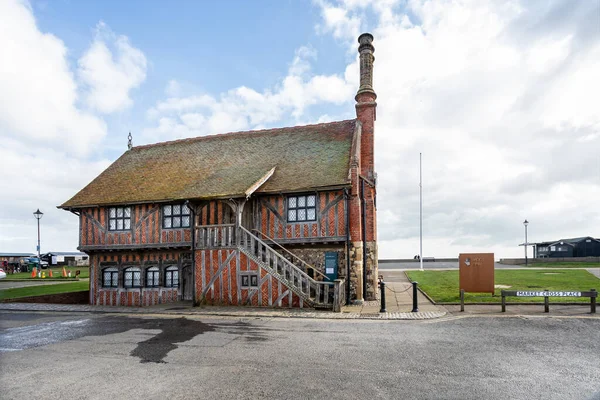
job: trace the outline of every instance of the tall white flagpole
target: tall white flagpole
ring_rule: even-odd
[[[420,153],[420,185],[419,183],[420,191],[420,258],[420,270],[423,271],[423,262],[422,241],[422,223],[423,225],[422,218],[422,153]]]

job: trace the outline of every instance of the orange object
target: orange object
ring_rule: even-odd
[[[67,274],[65,269],[63,266],[62,271],[62,277],[66,278],[67,276]]]
[[[34,267],[32,270],[32,274],[31,277],[34,278],[36,277],[37,273],[37,268]]]
[[[53,270],[49,269],[49,276],[48,274],[49,278],[51,278],[53,277],[52,271]]]

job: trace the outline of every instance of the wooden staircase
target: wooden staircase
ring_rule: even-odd
[[[258,237],[243,227],[232,224],[197,226],[197,242],[198,248],[235,248],[255,262],[272,276],[287,287],[302,300],[302,307],[306,306],[315,308],[330,309],[340,311],[341,305],[345,304],[345,296],[343,280],[329,281],[318,281],[309,276],[304,270],[293,263]]]
[[[239,227],[237,231],[238,233],[238,249],[266,270],[273,276],[287,286],[291,291],[297,295],[310,307],[332,309],[334,304],[334,282],[317,281],[312,278],[304,271],[292,263],[279,253],[259,238],[243,227]]]

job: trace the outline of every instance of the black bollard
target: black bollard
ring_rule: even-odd
[[[417,298],[418,290],[417,288],[418,282],[417,283],[416,281],[412,283],[413,287],[413,307],[412,312],[419,312],[418,305],[418,296]]]
[[[387,312],[386,308],[385,289],[385,283],[382,279],[380,282],[381,298],[381,305],[380,312],[382,313]]]

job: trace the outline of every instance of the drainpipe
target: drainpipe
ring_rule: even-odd
[[[367,250],[366,227],[366,209],[364,187],[364,178],[360,177],[361,183],[360,187],[361,203],[361,207],[362,211],[361,216],[362,238],[363,246],[363,298],[364,300],[366,298],[367,286],[367,273],[366,269],[367,265]]]
[[[350,215],[350,209],[349,204],[350,198],[347,187],[344,191],[345,202],[346,212],[346,219],[345,223],[346,231],[346,304],[350,304],[350,250],[351,246],[350,239],[349,223]]]
[[[196,229],[196,211],[195,207],[190,207],[190,203],[187,199],[185,203],[190,210],[191,214],[191,222],[192,220],[191,228],[192,226],[191,233],[191,239],[192,243],[191,247],[192,253],[192,270],[193,276],[192,274],[193,297],[193,306],[197,306],[197,298],[196,293],[197,295],[196,280],[196,257],[195,259],[196,243],[195,235]]]

